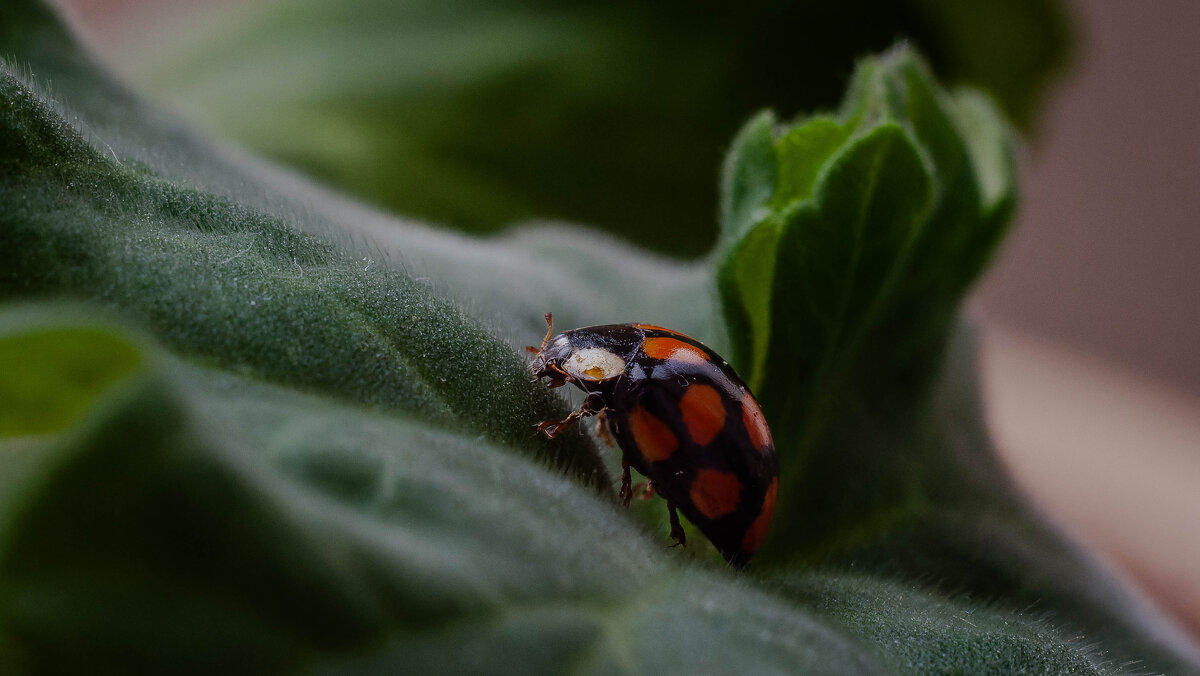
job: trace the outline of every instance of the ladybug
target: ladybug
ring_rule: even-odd
[[[622,477],[619,497],[627,508],[632,495],[630,467],[648,478],[645,497],[655,493],[666,499],[673,539],[680,545],[686,541],[676,510],[682,511],[734,567],[743,567],[760,548],[773,518],[778,482],[778,462],[771,435],[757,402],[734,370],[709,348],[688,336],[657,326],[645,324],[618,324],[583,327],[553,335],[552,314],[546,313],[547,332],[540,348],[526,348],[536,355],[531,366],[535,382],[546,379],[550,389],[571,383],[588,393],[581,406],[562,420],[545,420],[535,427],[551,439],[586,416],[599,416],[601,434],[612,437],[622,452]]]

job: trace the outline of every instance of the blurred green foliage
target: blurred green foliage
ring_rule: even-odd
[[[19,436],[48,434],[64,430],[77,421],[91,405],[94,398],[118,381],[137,364],[138,355],[122,342],[101,331],[78,330],[70,332],[48,331],[28,331],[13,335],[0,336],[0,364],[5,365],[5,377],[0,380],[0,436]]]
[[[684,257],[708,252],[716,236],[717,168],[727,143],[744,119],[766,106],[784,117],[836,104],[856,59],[907,39],[932,56],[934,69],[954,82],[972,84],[991,93],[1010,117],[1030,127],[1047,84],[1064,57],[1069,39],[1065,13],[1058,0],[994,0],[966,3],[944,0],[817,2],[692,2],[574,1],[382,0],[278,0],[254,3],[208,3],[162,31],[130,35],[119,65],[139,82],[229,138],[396,212],[475,232],[492,232],[526,218],[564,219],[603,227],[643,246]]]

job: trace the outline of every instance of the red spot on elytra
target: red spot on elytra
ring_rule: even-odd
[[[709,361],[707,355],[700,349],[690,344],[676,338],[659,336],[645,338],[642,344],[643,352],[649,357],[660,360],[666,360],[675,359],[692,363],[705,363]]]
[[[774,478],[768,488],[758,515],[752,523],[743,538],[741,549],[742,553],[752,555],[758,551],[766,537],[774,514],[777,496],[778,479]]]
[[[735,475],[710,469],[701,469],[697,473],[690,487],[689,495],[693,504],[699,512],[709,519],[714,520],[731,513],[736,510],[741,497],[742,483]]]
[[[678,403],[684,424],[694,442],[701,446],[707,446],[725,425],[726,411],[721,396],[714,387],[700,383],[695,383],[686,388]]]
[[[630,430],[638,449],[645,458],[652,462],[662,461],[670,457],[679,446],[678,440],[666,424],[651,414],[643,406],[638,405],[629,414]]]
[[[759,452],[763,452],[767,446],[772,444],[770,432],[760,408],[752,396],[746,394],[742,400],[742,418],[749,437],[753,445]]]

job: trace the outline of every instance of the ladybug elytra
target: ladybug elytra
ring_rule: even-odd
[[[536,426],[551,439],[586,416],[599,416],[601,432],[614,438],[622,453],[621,500],[627,507],[632,496],[630,467],[648,478],[647,490],[666,498],[673,539],[681,544],[686,540],[675,510],[680,510],[733,565],[743,567],[761,546],[771,523],[776,502],[778,463],[771,435],[757,402],[731,367],[706,346],[680,333],[648,324],[619,324],[584,327],[553,335],[552,314],[546,313],[547,332],[540,348],[526,348],[537,354],[531,366],[536,381],[545,378],[552,389],[570,382],[589,394],[579,408],[560,421],[546,420]]]

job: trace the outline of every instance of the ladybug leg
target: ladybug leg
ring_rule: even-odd
[[[676,506],[674,502],[668,500],[667,504],[669,512],[670,528],[670,536],[676,543],[675,547],[685,545],[686,539],[685,533],[679,520],[676,510]]]
[[[537,430],[544,433],[548,438],[552,439],[565,430],[571,427],[581,418],[595,415],[603,410],[604,405],[601,397],[595,393],[591,393],[578,408],[561,421],[545,420],[536,425]]]
[[[648,500],[655,496],[655,488],[652,479],[648,479],[645,483],[640,496],[642,500]]]
[[[546,370],[540,375],[536,375],[529,381],[532,383],[537,383],[544,377],[549,377],[550,379],[546,386],[551,389],[560,387],[569,382],[575,382],[575,379],[558,367],[551,364],[547,366]],[[532,346],[527,346],[527,350],[533,349]]]
[[[605,444],[611,447],[616,445],[615,444],[608,430],[608,419],[606,414],[604,411],[600,411],[596,416],[597,421],[596,434]]]
[[[622,470],[621,486],[618,495],[624,507],[628,508],[632,495],[630,466],[624,454],[622,454],[621,462]]]

